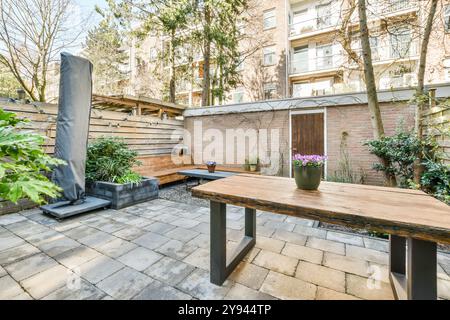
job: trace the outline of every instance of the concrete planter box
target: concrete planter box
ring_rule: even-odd
[[[121,184],[99,181],[86,185],[87,194],[93,196],[111,201],[111,208],[115,209],[119,209],[157,198],[159,193],[158,184],[158,180],[153,177],[144,177],[140,183],[136,184],[129,183],[127,184]]]

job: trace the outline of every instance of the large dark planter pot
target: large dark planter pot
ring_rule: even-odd
[[[207,165],[207,169],[209,173],[214,173],[215,171],[216,165]]]
[[[93,196],[111,201],[111,208],[115,209],[119,209],[134,205],[135,204],[158,198],[159,193],[158,184],[158,179],[151,177],[144,177],[140,183],[135,183],[121,184],[99,181],[87,185],[86,188],[87,194]]]
[[[294,176],[296,184],[299,189],[308,190],[317,190],[320,184],[322,175],[322,167],[308,166],[294,166]]]

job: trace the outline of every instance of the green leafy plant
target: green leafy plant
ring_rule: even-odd
[[[46,137],[25,130],[24,125],[29,121],[20,119],[13,113],[0,109],[0,198],[11,201],[15,203],[20,199],[27,198],[34,202],[39,204],[44,203],[47,197],[56,198],[60,193],[61,189],[50,181],[43,173],[50,172],[53,166],[65,164],[62,160],[56,159],[44,153],[42,146]]]
[[[421,189],[428,193],[445,202],[450,204],[450,166],[440,161],[439,146],[433,138],[427,137],[423,139],[418,139],[414,132],[410,131],[398,130],[393,136],[385,137],[378,140],[372,140],[365,143],[369,146],[370,152],[381,158],[389,159],[390,167],[385,167],[378,163],[374,164],[373,168],[378,171],[387,171],[396,175],[400,187],[404,188]],[[414,161],[421,155],[422,163],[424,169],[420,181],[420,185],[416,185],[413,181],[413,169]]]
[[[141,181],[142,177],[136,173],[132,171],[132,167],[142,164],[136,159],[137,155],[137,152],[129,149],[123,139],[112,137],[102,137],[97,139],[89,145],[87,151],[86,174],[86,179],[88,182],[101,181],[117,183],[137,183]]]
[[[435,197],[448,204],[450,204],[450,170],[449,166],[441,162],[430,159],[426,159],[423,163],[425,169],[421,177],[421,185],[423,189],[429,193],[433,194]]]

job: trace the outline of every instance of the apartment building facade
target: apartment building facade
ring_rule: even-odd
[[[292,97],[306,97],[364,91],[363,72],[361,62],[361,48],[358,32],[359,27],[357,9],[353,11],[349,0],[252,0],[250,21],[240,31],[247,35],[240,45],[242,57],[239,67],[240,83],[227,94],[224,104]],[[374,69],[378,90],[416,86],[421,37],[427,16],[427,1],[413,0],[369,0],[367,10]],[[170,67],[160,63],[156,57],[168,47],[165,38],[152,36],[138,44],[134,43],[130,48],[130,85],[127,89],[127,94],[143,94],[162,99],[166,91],[164,87]],[[430,39],[425,78],[426,84],[450,82],[450,0],[440,0],[438,6],[435,25]],[[192,107],[200,106],[201,102],[203,67],[201,52],[191,52],[188,44],[179,52],[177,65],[189,68],[191,76],[187,79],[179,79],[176,86],[177,102]]]

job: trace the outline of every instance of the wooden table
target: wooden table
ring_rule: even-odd
[[[220,286],[255,243],[256,233],[256,209],[305,218],[352,227],[382,232],[390,234],[390,279],[396,299],[437,299],[437,270],[436,242],[450,244],[450,207],[421,191],[394,188],[327,182],[322,182],[318,191],[306,191],[297,189],[293,179],[287,178],[240,174],[230,177],[210,182],[192,189],[193,196],[210,200],[211,220],[211,240],[210,281]],[[226,203],[245,207],[245,235],[229,262],[226,261]]]

